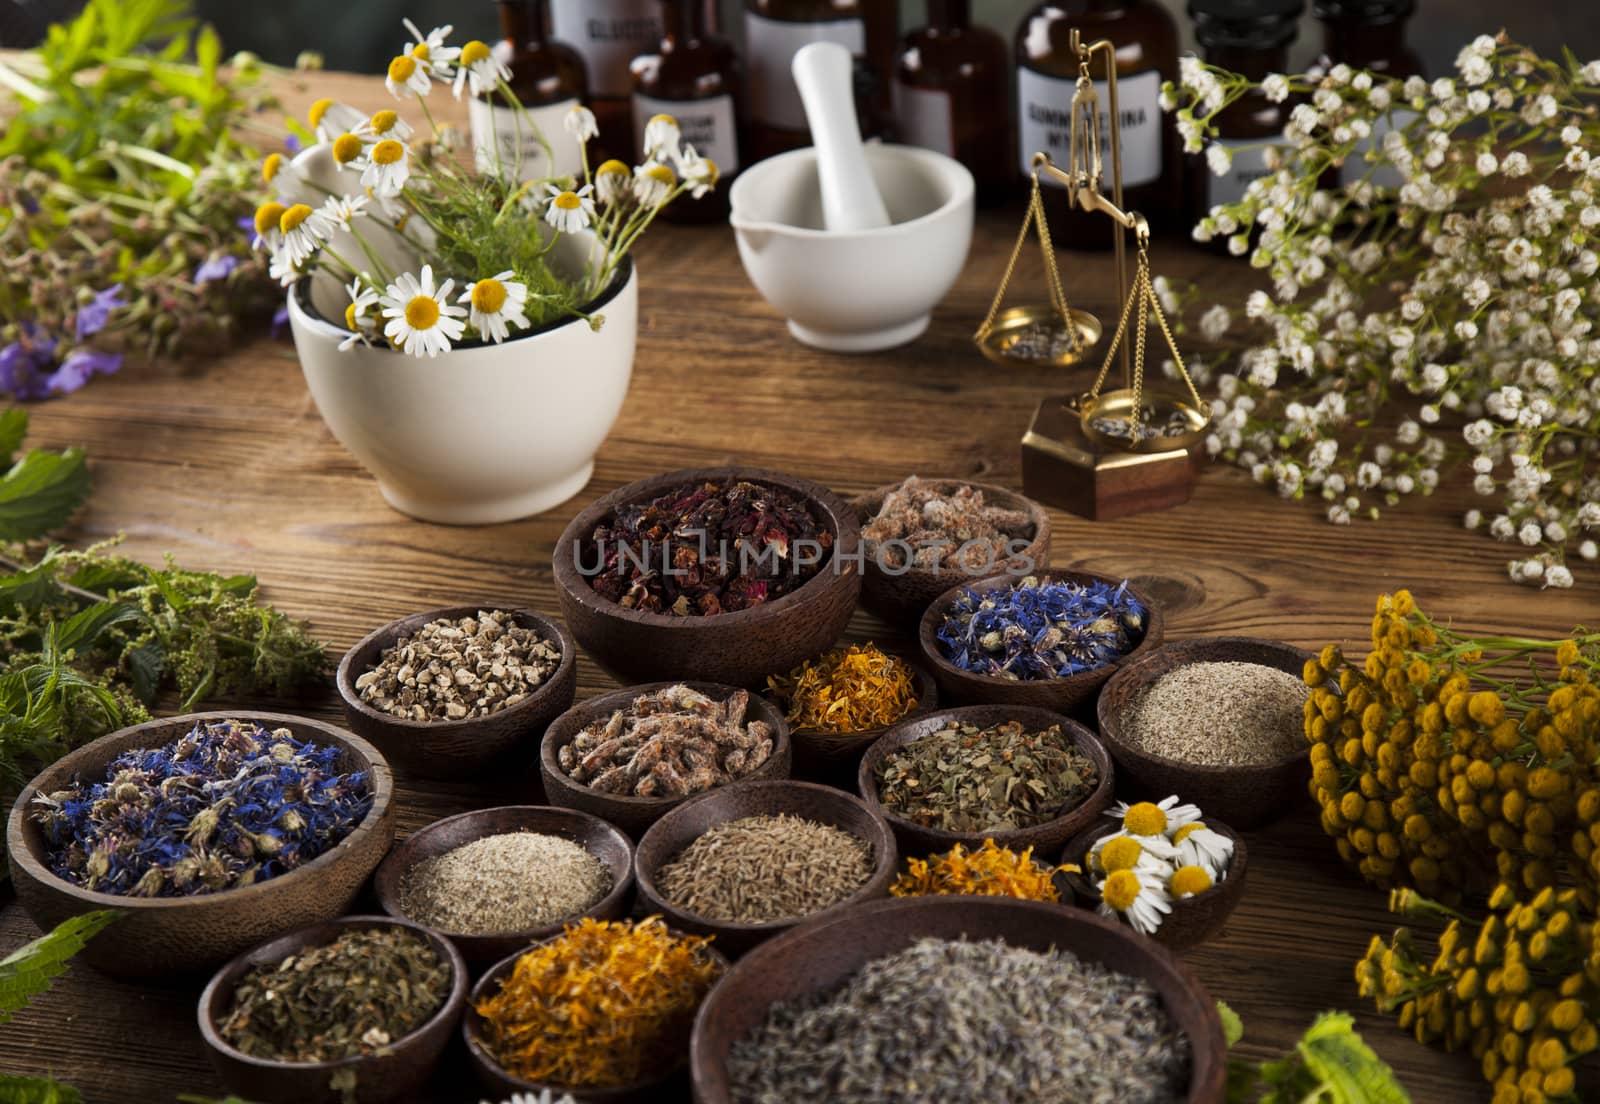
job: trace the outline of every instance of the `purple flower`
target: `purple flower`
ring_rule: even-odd
[[[255,224],[253,216],[242,216],[236,220],[236,224],[239,228],[248,232],[253,236],[255,232]]]
[[[95,374],[113,374],[120,369],[123,358],[121,353],[109,353],[88,349],[77,349],[68,355],[63,363],[45,381],[49,393],[66,394],[81,388]]]
[[[0,349],[0,390],[20,401],[35,401],[48,397],[50,391],[47,380],[41,373],[53,365],[57,342],[34,323],[24,321],[19,327],[20,338]]]
[[[288,326],[289,320],[289,312],[287,306],[279,308],[274,314],[271,324],[271,336],[276,339],[281,337]]]
[[[291,155],[300,153],[302,149],[302,143],[296,135],[292,134],[288,134],[285,138],[285,147]]]
[[[78,309],[75,325],[75,335],[78,342],[101,331],[107,323],[113,310],[129,305],[126,301],[118,297],[123,285],[118,283],[94,295],[90,302]]]
[[[225,280],[238,266],[239,260],[236,256],[229,254],[214,254],[199,265],[194,273],[193,282],[199,287],[209,282]]]

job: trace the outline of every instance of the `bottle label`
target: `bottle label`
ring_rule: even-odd
[[[1340,170],[1341,184],[1348,185],[1370,175],[1370,182],[1377,187],[1397,189],[1404,185],[1405,177],[1398,168],[1388,161],[1376,165],[1368,162],[1365,157],[1369,151],[1383,148],[1384,136],[1392,130],[1402,130],[1418,117],[1418,113],[1409,109],[1397,108],[1385,115],[1381,115],[1374,119],[1369,137],[1356,143],[1352,151],[1346,158]]]
[[[860,18],[810,22],[791,22],[774,19],[746,11],[745,22],[748,78],[752,116],[758,121],[776,128],[804,131],[807,127],[803,105],[791,71],[793,57],[800,48],[812,42],[825,41],[843,45],[856,55],[864,55],[866,46],[865,21]]]
[[[740,170],[735,104],[730,94],[695,100],[674,100],[657,98],[635,93],[633,97],[634,131],[642,140],[648,120],[658,114],[669,115],[677,121],[684,146],[693,146],[696,152],[714,162],[721,177],[727,179]]]
[[[584,59],[588,72],[590,96],[625,98],[631,93],[630,63],[634,57],[652,50],[661,42],[663,31],[654,0],[550,0],[551,33],[553,37],[575,48]]]
[[[1207,167],[1202,169],[1206,174],[1206,194],[1207,212],[1216,205],[1237,203],[1242,201],[1250,184],[1254,181],[1272,175],[1266,164],[1266,149],[1275,141],[1270,136],[1257,139],[1213,139],[1207,144],[1217,144],[1231,150],[1231,161],[1228,173],[1218,177]]]
[[[1019,166],[1024,177],[1032,173],[1031,158],[1035,152],[1048,152],[1059,167],[1069,163],[1072,103],[1076,80],[1051,76],[1018,66],[1019,141]],[[1161,76],[1154,69],[1118,78],[1122,182],[1125,189],[1156,181],[1162,173],[1162,114],[1159,103]],[[1111,144],[1108,83],[1093,81],[1100,105],[1101,151],[1104,168],[1103,192],[1110,195],[1112,186]],[[1042,182],[1056,185],[1053,178],[1041,175]]]
[[[935,151],[950,156],[955,155],[951,100],[948,92],[921,88],[897,81],[895,85],[895,116],[899,124],[901,140],[906,143]]]
[[[503,173],[524,181],[555,176],[582,174],[582,156],[580,143],[564,129],[564,121],[570,109],[578,104],[576,97],[548,105],[525,108],[526,112],[550,146],[554,156],[553,166],[521,112],[505,104],[492,104],[473,97],[469,109],[475,165],[480,173]]]

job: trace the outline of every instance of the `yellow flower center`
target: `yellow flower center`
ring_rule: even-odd
[[[265,158],[262,167],[262,175],[264,182],[270,183],[281,169],[284,161],[283,155],[279,153],[272,153]]]
[[[308,118],[311,127],[315,128],[320,124],[327,111],[333,106],[333,100],[329,98],[322,98],[314,102],[309,109]]]
[[[375,133],[382,134],[387,133],[395,127],[398,121],[398,113],[391,109],[384,109],[373,115],[370,122]]]
[[[430,59],[431,54],[430,47],[425,43],[417,43],[412,46],[412,56],[426,61]]]
[[[260,206],[255,213],[255,227],[258,235],[264,236],[272,229],[278,225],[287,210],[283,204],[275,202],[269,202]]]
[[[662,164],[656,164],[649,167],[646,171],[646,175],[657,181],[669,186],[673,185],[676,181],[676,177],[672,169]]]
[[[393,139],[385,139],[374,146],[372,152],[372,160],[378,165],[391,165],[399,162],[404,155],[405,150],[403,145],[398,141]]]
[[[1131,870],[1122,870],[1113,873],[1108,877],[1102,889],[1102,897],[1107,905],[1118,912],[1125,912],[1133,905],[1142,888],[1138,878]]]
[[[1173,834],[1173,843],[1181,843],[1192,834],[1207,827],[1202,822],[1196,821],[1181,827]]]
[[[1143,853],[1144,849],[1138,841],[1130,837],[1122,836],[1108,841],[1100,851],[1099,860],[1103,869],[1108,873],[1132,869]]]
[[[356,303],[352,302],[346,307],[345,314],[346,328],[353,332],[358,330],[358,316]]]
[[[1211,888],[1213,884],[1211,877],[1204,868],[1196,865],[1186,865],[1176,870],[1171,877],[1170,890],[1173,896],[1180,898],[1200,893]]]
[[[678,124],[673,116],[665,114],[657,114],[647,121],[647,128],[662,124],[677,128]]]
[[[410,300],[405,309],[405,317],[408,324],[413,330],[427,330],[432,328],[440,319],[440,310],[437,301],[429,296],[419,295]]]
[[[629,167],[621,161],[613,159],[602,162],[597,171],[597,176],[616,175],[631,176]]]
[[[417,66],[413,57],[406,55],[400,55],[392,59],[388,68],[388,77],[391,82],[399,84],[405,83],[415,74]]]
[[[499,281],[491,278],[478,281],[473,287],[471,301],[474,309],[483,314],[496,314],[502,309],[508,297],[507,288]]]
[[[715,161],[709,158],[705,158],[703,162],[707,170],[706,178],[710,184],[714,186],[720,179],[720,171]]]
[[[280,229],[284,234],[288,234],[298,227],[313,213],[312,208],[304,204],[296,204],[284,210],[279,222]]]
[[[1163,834],[1167,827],[1167,818],[1165,812],[1151,802],[1141,802],[1130,807],[1124,817],[1123,824],[1125,829],[1133,835],[1150,836]]]
[[[471,40],[463,46],[459,59],[461,66],[469,67],[488,59],[491,55],[490,48],[483,42],[479,40]]]
[[[563,210],[578,210],[581,206],[581,199],[576,193],[569,190],[559,193],[552,201],[553,205]]]
[[[352,133],[345,133],[336,138],[332,146],[332,155],[338,164],[348,164],[356,159],[362,151],[362,143],[359,137]]]

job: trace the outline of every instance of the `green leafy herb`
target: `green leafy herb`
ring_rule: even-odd
[[[84,1104],[82,1095],[74,1088],[46,1078],[29,1077],[0,1073],[0,1104]]]
[[[68,962],[96,935],[120,915],[112,910],[100,910],[69,918],[48,933],[18,949],[0,961],[0,1024],[8,1022],[13,1014],[23,1008],[35,997],[48,990],[53,979],[65,970]]]
[[[14,458],[26,435],[30,416],[20,408],[13,407],[0,414],[0,452],[10,467],[0,479],[0,541],[23,542],[37,539],[66,524],[87,498],[90,490],[90,478],[83,450],[76,448],[55,452],[34,448],[19,460]]]
[[[1389,1067],[1370,1048],[1354,1029],[1354,1019],[1345,1012],[1324,1012],[1319,1017],[1285,1057],[1258,1065],[1239,1058],[1230,1059],[1227,1098],[1230,1104],[1410,1104],[1410,1098]],[[1236,1014],[1219,1002],[1230,1047],[1243,1035],[1243,1028]]]

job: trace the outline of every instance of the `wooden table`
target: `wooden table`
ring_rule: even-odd
[[[318,417],[289,343],[261,340],[185,378],[129,372],[34,410],[33,444],[88,446],[96,491],[68,539],[83,543],[125,533],[127,553],[155,562],[170,551],[187,567],[258,574],[270,601],[308,620],[336,655],[377,624],[419,609],[474,601],[555,609],[550,563],[555,537],[583,504],[621,484],[665,470],[735,461],[790,471],[850,493],[912,474],[978,478],[1019,487],[1019,439],[1039,398],[1085,385],[1084,375],[996,368],[980,358],[968,340],[1002,273],[1021,210],[982,214],[967,269],[923,338],[907,349],[864,358],[827,355],[799,346],[744,279],[728,229],[660,227],[637,253],[643,278],[636,375],[623,412],[582,495],[541,517],[490,528],[442,528],[396,515]],[[1332,639],[1363,655],[1374,596],[1407,585],[1430,613],[1476,629],[1562,634],[1600,598],[1594,572],[1581,573],[1579,590],[1547,593],[1517,588],[1504,579],[1505,551],[1459,526],[1470,494],[1444,492],[1393,511],[1380,524],[1328,525],[1315,505],[1284,502],[1234,468],[1211,467],[1185,507],[1098,525],[1056,513],[1056,564],[1133,578],[1167,606],[1170,636],[1246,633],[1318,648]],[[1422,1047],[1358,998],[1351,971],[1371,936],[1394,927],[1383,896],[1340,865],[1308,804],[1276,825],[1251,833],[1250,889],[1222,936],[1185,956],[1217,998],[1228,1000],[1247,1025],[1242,1052],[1256,1059],[1281,1053],[1322,1009],[1354,1010],[1365,1037],[1397,1070],[1419,1104],[1488,1099],[1473,1060]],[[139,987],[110,980],[79,967],[0,1032],[0,1070],[60,1076],[97,1102],[170,1101],[180,1092],[219,1092],[195,1028],[195,990]],[[401,833],[456,812],[532,798],[533,777],[472,785],[400,781]],[[1158,238],[1156,270],[1237,290],[1251,278],[1245,266]],[[1063,253],[1062,269],[1073,303],[1114,318],[1109,254]],[[363,106],[381,106],[385,95],[376,81],[331,77],[318,85]],[[0,910],[0,953],[38,935],[14,902]],[[850,639],[911,646],[862,612],[850,624]],[[414,1099],[478,1100],[468,1079],[447,1077]],[[587,657],[579,658],[580,697],[611,688],[612,683]],[[341,717],[331,686],[301,710],[330,720]],[[1037,288],[1042,269],[1030,256],[1019,286]],[[453,102],[435,94],[433,106],[460,117]]]

